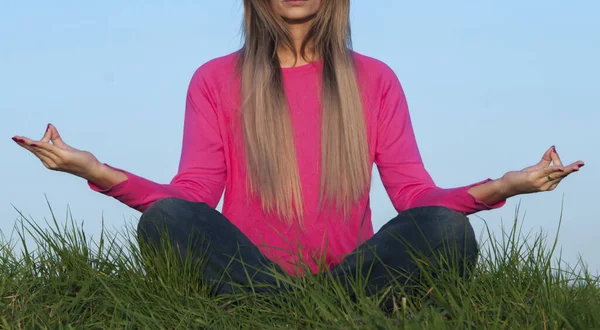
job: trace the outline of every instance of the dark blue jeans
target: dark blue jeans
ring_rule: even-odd
[[[465,215],[443,207],[421,207],[404,211],[388,222],[372,237],[330,270],[331,274],[345,283],[355,274],[362,274],[368,292],[373,293],[395,283],[404,285],[413,280],[418,280],[420,268],[414,258],[434,265],[441,258],[461,273],[477,259],[478,247],[473,229]],[[234,287],[247,286],[250,282],[277,286],[272,274],[272,270],[284,273],[283,269],[266,257],[241,231],[219,212],[203,203],[196,203],[174,198],[169,198],[154,202],[141,216],[138,226],[138,234],[141,241],[160,248],[162,235],[166,233],[170,244],[184,260],[190,256],[193,260],[202,259],[203,263],[201,279],[209,283],[214,283],[225,275],[226,280],[215,287],[216,294],[233,293]]]

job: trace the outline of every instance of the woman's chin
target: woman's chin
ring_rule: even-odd
[[[314,14],[309,14],[301,12],[298,9],[298,12],[294,13],[295,12],[287,13],[281,17],[289,24],[300,24],[308,22],[312,20],[315,16]]]

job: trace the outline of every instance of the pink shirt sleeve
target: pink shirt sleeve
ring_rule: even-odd
[[[443,206],[466,214],[470,214],[480,211],[498,208],[504,205],[506,200],[493,205],[488,205],[478,200],[468,193],[470,187],[490,181],[489,179],[466,186],[448,189],[437,187],[424,166],[415,138],[408,107],[404,92],[398,79],[391,69],[388,69],[383,78],[383,92],[378,120],[378,133],[375,157],[375,161],[383,184],[395,208],[399,212],[415,207],[426,206]]]
[[[181,157],[178,172],[169,184],[160,184],[143,178],[124,170],[118,169],[127,175],[127,180],[107,189],[103,190],[89,181],[88,184],[92,190],[108,195],[133,208],[142,212],[155,201],[165,198],[174,197],[196,202],[203,202],[211,207],[216,208],[224,189],[226,178],[226,167],[224,149],[216,111],[216,102],[211,90],[209,76],[204,68],[200,67],[193,76],[188,88],[185,111],[183,142]]]

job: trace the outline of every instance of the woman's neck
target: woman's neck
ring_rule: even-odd
[[[286,48],[282,48],[278,50],[278,55],[280,62],[280,67],[287,68],[304,65],[314,61],[317,59],[314,52],[314,48],[312,43],[309,43],[305,49],[306,60],[300,52],[303,42],[310,28],[312,21],[305,21],[307,22],[295,23],[288,23],[288,31],[289,31],[297,54],[300,54],[296,60],[292,51]]]

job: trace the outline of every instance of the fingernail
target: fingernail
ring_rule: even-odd
[[[32,147],[36,147],[39,145],[35,144],[31,144]]]
[[[50,129],[50,124],[47,124],[46,132],[47,131]]]
[[[583,163],[579,164],[579,166],[580,168],[586,165]]]
[[[19,140],[15,137],[12,137],[11,139],[16,142]]]
[[[22,143],[26,142],[22,139],[17,139],[18,142]]]
[[[575,172],[579,171],[579,168],[575,168],[577,169],[573,169],[573,172]]]

